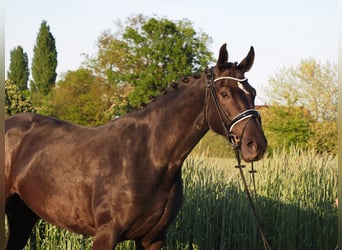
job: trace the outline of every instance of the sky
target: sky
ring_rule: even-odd
[[[268,101],[265,92],[269,78],[278,72],[281,68],[299,65],[301,59],[313,58],[322,64],[328,61],[338,64],[338,41],[337,0],[289,0],[285,1],[259,0],[213,0],[209,1],[199,0],[126,0],[122,1],[108,0],[60,0],[56,1],[46,0],[31,0],[27,1],[9,0],[6,2],[5,23],[5,73],[8,70],[11,50],[20,44],[28,55],[30,69],[32,64],[33,49],[41,22],[45,20],[50,27],[50,31],[55,38],[58,55],[57,73],[59,78],[67,71],[79,68],[85,59],[84,54],[92,55],[96,53],[96,41],[102,32],[109,29],[115,32],[117,20],[125,21],[127,17],[140,13],[150,17],[154,15],[175,21],[183,19],[187,19],[191,21],[195,30],[204,32],[210,36],[213,41],[209,48],[217,58],[219,49],[222,44],[227,43],[230,62],[241,61],[248,53],[250,46],[254,47],[256,55],[253,67],[246,75],[249,79],[249,83],[257,89],[258,95],[256,101],[259,105]]]

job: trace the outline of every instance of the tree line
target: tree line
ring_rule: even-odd
[[[169,84],[184,76],[203,70],[214,62],[213,54],[207,49],[212,40],[208,34],[194,29],[192,23],[187,19],[172,21],[165,18],[143,16],[139,14],[127,18],[124,22],[118,20],[115,32],[108,30],[101,33],[96,42],[97,52],[93,55],[85,55],[84,63],[76,70],[66,72],[56,83],[57,52],[54,38],[46,21],[42,21],[34,47],[31,71],[32,78],[29,83],[29,64],[27,56],[22,47],[18,46],[11,51],[10,65],[5,85],[6,93],[6,116],[21,112],[37,112],[83,125],[94,126],[101,124],[147,104]],[[337,66],[329,62],[321,64],[312,58],[301,60],[297,66],[284,67],[269,78],[266,92],[271,102],[261,108],[263,125],[271,150],[280,147],[289,148],[292,144],[304,148],[314,148],[319,152],[327,151],[337,154]],[[209,134],[205,140],[207,144],[224,147],[225,142]]]

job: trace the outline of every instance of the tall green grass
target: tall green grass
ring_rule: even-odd
[[[337,196],[337,157],[327,154],[318,155],[313,151],[304,151],[293,148],[289,151],[274,151],[271,158],[267,156],[262,160],[254,164],[257,171],[256,177],[259,205],[264,228],[272,249],[335,249],[337,242],[337,210],[333,202]],[[249,206],[238,171],[234,166],[237,162],[233,159],[212,158],[191,155],[185,162],[182,169],[183,173],[184,199],[183,207],[168,232],[166,249],[263,249],[262,242]],[[91,249],[92,238],[73,234],[59,229],[40,221],[34,230],[34,235],[25,249]],[[115,249],[134,249],[134,242],[124,242]],[[247,181],[251,184],[251,178],[246,168]]]
[[[260,211],[267,237],[273,249],[335,249],[337,242],[337,212],[334,202],[337,195],[337,158],[327,154],[316,155],[314,151],[301,151],[293,147],[287,154],[282,151],[273,152],[273,157],[266,157],[254,165],[257,170],[256,181]],[[247,200],[238,170],[234,168],[235,160],[217,161],[210,159],[202,159],[202,163],[197,159],[188,159],[183,169],[183,175],[185,191],[185,198],[183,207],[176,221],[169,232],[168,244],[171,249],[178,249],[179,244],[185,248],[191,249],[191,244],[196,249],[264,249]],[[251,183],[251,176],[247,175],[247,181]]]

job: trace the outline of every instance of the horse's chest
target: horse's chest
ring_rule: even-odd
[[[164,194],[161,195],[156,197],[156,202],[154,207],[158,209],[158,204],[163,204],[159,210],[155,212],[159,214],[161,219],[165,218],[166,219],[171,219],[172,221],[173,217],[175,217],[179,210],[181,206],[183,194],[181,181],[176,181],[173,185],[169,191]]]
[[[166,190],[158,190],[155,196],[144,209],[142,213],[137,217],[135,222],[129,230],[128,238],[140,237],[147,234],[150,235],[156,234],[167,229],[167,228],[172,222],[175,218],[181,207],[183,194],[182,193],[182,185],[181,180],[174,182],[170,189]]]

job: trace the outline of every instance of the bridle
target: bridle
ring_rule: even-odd
[[[250,206],[256,220],[256,223],[262,238],[265,250],[270,250],[271,248],[266,238],[265,232],[264,232],[261,221],[260,214],[257,207],[253,203],[252,197],[249,190],[247,183],[242,170],[245,166],[241,164],[241,158],[240,154],[241,148],[241,141],[248,123],[256,118],[261,126],[261,119],[260,115],[258,111],[254,109],[248,109],[242,112],[231,119],[229,115],[222,107],[218,99],[214,85],[218,81],[227,79],[236,81],[239,83],[241,83],[248,80],[245,78],[241,79],[228,76],[219,77],[215,79],[213,73],[213,68],[210,69],[210,74],[207,75],[208,84],[206,89],[205,100],[206,105],[204,113],[205,118],[209,124],[207,115],[209,107],[209,101],[210,95],[214,103],[219,116],[220,122],[224,131],[224,132],[233,148],[235,152],[237,161],[238,163],[235,167],[239,169],[240,173],[245,189]],[[249,119],[245,124],[239,137],[233,134],[232,130],[237,124],[246,119]],[[250,173],[252,174],[253,185],[254,187],[254,198],[257,204],[257,198],[255,180],[254,176],[255,172],[252,161]],[[224,121],[224,119],[229,122],[227,125]]]
[[[221,80],[225,80],[227,79],[236,81],[240,83],[249,80],[246,78],[241,79],[228,76],[219,77],[215,79],[213,73],[213,68],[211,68],[210,72],[207,76],[207,80],[208,80],[207,84],[206,95],[206,102],[205,117],[208,123],[207,115],[209,104],[210,95],[213,101],[219,116],[220,122],[224,131],[224,132],[233,148],[237,147],[240,148],[241,140],[248,123],[254,118],[258,119],[259,122],[261,122],[260,114],[257,110],[253,109],[248,109],[244,111],[232,118],[229,115],[222,107],[219,101],[214,87],[215,83]],[[248,119],[250,119],[245,125],[239,138],[231,132],[235,126],[242,121]],[[228,122],[228,124],[224,122],[224,120]]]

